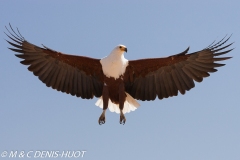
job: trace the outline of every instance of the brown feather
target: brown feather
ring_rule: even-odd
[[[83,93],[82,95],[82,77],[81,79],[82,75],[81,72],[78,72],[78,84],[77,97],[82,97]]]
[[[176,85],[176,86],[180,92],[181,94],[185,94],[185,90],[182,85],[184,85],[181,83],[184,83],[178,73],[176,69],[173,69],[172,72],[172,76],[173,80]]]
[[[25,65],[29,65],[28,69],[34,73],[34,75],[38,76],[40,80],[48,86],[59,91],[65,92],[69,94],[84,98],[93,98],[93,96],[100,97],[102,93],[101,89],[103,85],[103,75],[102,68],[100,63],[100,59],[95,59],[87,57],[81,56],[69,55],[58,52],[44,46],[42,48],[28,42],[20,35],[15,32],[10,25],[11,30],[8,30],[9,35],[5,33],[13,42],[7,41],[11,46],[16,48],[8,48],[15,52],[22,53],[20,54],[16,54],[17,57],[23,59],[21,63]]]
[[[233,44],[224,45],[230,38],[224,39],[214,44],[214,42],[206,48],[200,51],[188,54],[187,53],[188,49],[178,54],[164,58],[160,58],[144,59],[129,61],[129,65],[126,69],[126,73],[124,79],[125,83],[126,91],[131,94],[134,98],[144,100],[152,100],[152,94],[156,94],[158,97],[160,99],[178,95],[178,91],[182,94],[194,87],[195,85],[193,80],[200,82],[202,81],[204,77],[208,77],[210,75],[209,72],[215,72],[217,71],[216,67],[220,67],[226,65],[224,64],[215,63],[215,62],[229,59],[232,57],[225,57],[215,58],[215,56],[219,56],[227,53],[233,50],[231,49],[225,51],[223,50],[227,48]],[[145,90],[146,86],[150,86],[151,81],[149,81],[149,77],[154,76],[155,90],[151,89]],[[144,97],[142,91],[150,92],[152,93],[146,93]],[[139,84],[145,84],[143,85],[137,85]]]
[[[230,39],[225,37],[217,43],[213,43],[204,49],[197,52],[187,54],[189,48],[178,54],[163,58],[157,58],[134,60],[129,62],[123,77],[125,91],[129,93],[133,98],[143,100],[154,100],[156,96],[160,99],[178,95],[178,91],[183,94],[195,86],[194,81],[201,82],[204,77],[208,77],[210,72],[215,72],[217,71],[216,67],[220,67],[226,65],[217,63],[215,62],[229,59],[232,57],[215,57],[226,54],[233,49],[225,50],[234,43],[224,44]],[[44,83],[48,86],[60,91],[83,98],[93,98],[93,96],[100,97],[102,94],[104,80],[109,81],[112,87],[109,88],[111,93],[116,92],[112,95],[108,95],[113,99],[114,103],[118,101],[119,94],[115,91],[122,80],[121,79],[114,81],[109,78],[104,77],[101,65],[100,60],[82,56],[70,55],[55,51],[45,46],[42,48],[28,42],[19,34],[16,33],[10,25],[12,32],[8,30],[9,34],[5,34],[13,41],[7,41],[13,48],[8,48],[21,54],[16,54],[17,57],[22,59],[21,63],[25,65],[29,65],[28,69],[34,73]]]

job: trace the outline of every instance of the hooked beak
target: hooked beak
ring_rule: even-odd
[[[125,48],[124,51],[127,52],[127,48]]]

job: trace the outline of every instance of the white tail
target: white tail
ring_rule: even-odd
[[[126,113],[128,113],[137,109],[140,105],[132,96],[125,92],[127,96],[126,99],[126,101],[124,103],[124,107],[123,111],[124,115]],[[120,112],[119,105],[117,104],[112,103],[112,102],[109,98],[108,107],[111,112],[115,112],[119,114]],[[103,108],[103,101],[102,97],[100,97],[95,104],[95,105],[101,107],[99,108]]]

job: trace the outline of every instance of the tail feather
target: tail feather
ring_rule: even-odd
[[[128,113],[137,109],[140,105],[132,96],[127,93],[125,94],[127,94],[126,101],[124,103],[124,107],[123,111],[124,115],[126,113]],[[119,105],[117,104],[112,103],[112,102],[109,98],[108,107],[111,112],[115,112],[119,114],[120,112]],[[100,97],[95,104],[95,105],[101,107],[99,108],[103,108],[103,101],[102,97]]]

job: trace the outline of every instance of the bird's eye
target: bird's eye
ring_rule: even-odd
[[[119,46],[120,50],[122,47],[123,46]]]

